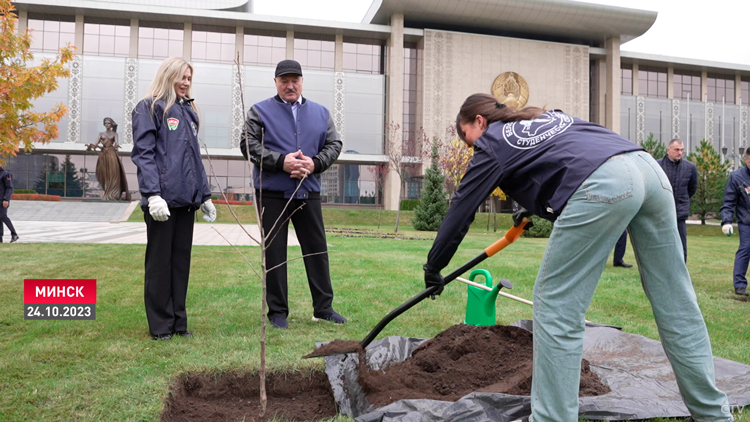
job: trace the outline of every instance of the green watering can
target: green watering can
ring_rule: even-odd
[[[492,290],[482,289],[468,284],[468,295],[466,313],[464,323],[469,325],[482,326],[491,326],[496,324],[496,307],[495,302],[501,288],[512,288],[512,283],[506,279],[502,279],[498,285],[493,287],[492,277],[489,271],[482,269],[476,269],[469,275],[469,280],[473,282],[476,276],[483,276],[485,280],[485,285]]]

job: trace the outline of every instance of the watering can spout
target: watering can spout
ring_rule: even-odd
[[[488,270],[478,269],[472,272],[468,280],[474,281],[475,277],[484,276],[486,286],[493,289],[490,291],[478,288],[474,286],[468,286],[468,295],[466,315],[464,323],[471,325],[482,326],[488,326],[495,325],[496,321],[496,299],[500,291],[503,287],[508,288],[513,288],[512,283],[506,279],[502,279],[498,285],[493,287],[492,278]]]

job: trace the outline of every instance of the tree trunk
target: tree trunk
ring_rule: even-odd
[[[378,231],[379,231],[381,223],[381,218],[383,209],[383,205],[381,205],[380,209],[379,207],[378,223],[378,227],[377,225]]]

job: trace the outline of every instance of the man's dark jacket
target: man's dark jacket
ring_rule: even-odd
[[[13,191],[12,176],[10,172],[1,167],[0,168],[0,201],[10,201]]]
[[[247,113],[244,129],[241,135],[241,152],[257,166],[262,165],[263,174],[262,189],[266,191],[282,192],[284,198],[290,198],[299,181],[283,171],[284,158],[288,154],[301,150],[304,155],[312,158],[315,166],[312,177],[305,178],[295,196],[296,199],[306,199],[311,192],[320,192],[321,188],[318,175],[334,164],[342,149],[342,142],[329,112],[324,106],[303,98],[298,106],[296,123],[290,104],[283,101],[278,95],[253,105]],[[256,189],[260,189],[257,167],[253,178]]]
[[[663,169],[671,183],[672,187],[676,210],[678,220],[686,220],[690,214],[690,198],[694,195],[697,190],[698,184],[698,174],[696,165],[693,163],[684,159],[674,162],[666,156],[656,161]]]
[[[747,167],[743,167],[731,173],[725,189],[723,205],[721,209],[722,225],[731,224],[733,220],[733,216],[736,211],[737,219],[741,224],[750,225],[750,172]]]

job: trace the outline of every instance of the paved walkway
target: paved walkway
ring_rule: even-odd
[[[139,202],[92,202],[62,201],[58,202],[13,200],[7,212],[19,236],[19,243],[105,243],[128,244],[146,244],[146,227],[144,223],[131,223],[125,222],[133,212],[140,212]],[[193,245],[216,245],[257,246],[238,224],[195,224],[193,240]],[[259,236],[257,225],[245,225],[244,227],[256,240]],[[288,244],[294,246],[299,245],[296,234],[290,229]],[[4,231],[5,236],[4,241],[9,241],[10,234],[6,227]]]

